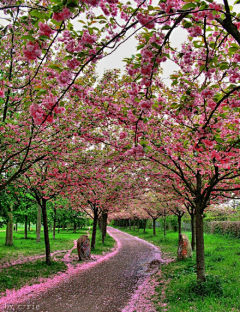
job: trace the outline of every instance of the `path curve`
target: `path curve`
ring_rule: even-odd
[[[71,275],[53,288],[49,288],[44,292],[42,292],[22,303],[13,307],[12,311],[30,311],[53,312],[64,312],[68,311],[75,312],[120,312],[126,307],[132,296],[137,289],[148,277],[150,273],[148,264],[155,259],[162,260],[159,249],[153,245],[116,229],[108,227],[108,232],[118,243],[118,252],[110,258],[84,270],[80,270],[73,275]],[[9,305],[2,311],[11,311]]]

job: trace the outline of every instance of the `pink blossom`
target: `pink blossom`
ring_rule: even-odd
[[[192,27],[187,29],[189,33],[191,36],[192,37],[196,37],[202,35],[202,28],[199,26],[194,26],[196,27]]]
[[[119,137],[121,138],[119,139],[125,139],[123,138],[127,137],[127,133],[125,132],[121,132]]]
[[[38,42],[32,42],[30,41],[26,43],[26,47],[23,50],[23,52],[26,58],[30,60],[35,60],[36,58],[41,56],[41,50],[39,45]]]
[[[221,8],[223,8],[221,4],[214,3],[210,3],[209,6],[209,8],[216,10],[214,11],[219,11],[223,9]]]
[[[4,98],[4,94],[5,95],[3,90],[0,89],[0,98]]]
[[[129,156],[143,156],[144,154],[143,146],[139,144],[135,145],[133,145],[131,149],[126,152],[126,155]]]
[[[93,34],[91,36],[88,31],[85,31],[82,36],[81,41],[84,44],[89,44],[91,45],[95,43],[97,39],[97,36]]]
[[[144,100],[140,101],[139,106],[142,108],[140,109],[146,110],[150,109],[152,105],[152,102],[148,100]]]
[[[54,32],[50,27],[48,24],[43,24],[41,21],[39,24],[39,30],[38,32],[40,36],[43,35],[49,37],[50,37],[53,32],[54,34]]]
[[[64,8],[61,12],[53,13],[53,17],[52,18],[57,21],[63,21],[71,17],[71,13],[69,9],[68,8]]]
[[[97,6],[99,4],[100,0],[81,0],[82,2],[93,6]]]
[[[74,69],[80,65],[80,62],[76,59],[75,58],[67,61],[67,65],[70,69]]]
[[[65,108],[63,107],[59,107],[57,105],[54,109],[54,112],[57,114],[64,114],[65,112]]]
[[[61,72],[58,77],[58,82],[59,80],[60,85],[65,86],[71,82],[72,77],[72,73],[70,72],[71,71],[65,70]]]
[[[207,88],[205,89],[201,92],[201,94],[203,98],[211,98],[214,94],[215,91],[213,90],[211,90]]]
[[[152,51],[151,51],[147,49],[143,49],[141,52],[141,53],[144,59],[145,58],[151,59],[153,56],[153,55]]]
[[[149,29],[151,29],[155,27],[155,21],[154,21],[152,16],[148,16],[141,14],[143,13],[138,13],[137,16],[137,18],[141,24],[145,27]]]

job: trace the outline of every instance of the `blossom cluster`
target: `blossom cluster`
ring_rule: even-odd
[[[55,20],[60,22],[61,21],[65,21],[65,20],[70,18],[72,14],[68,8],[62,8],[64,9],[60,12],[55,12],[53,13],[53,17],[51,17]]]
[[[25,57],[29,60],[34,60],[41,56],[41,52],[42,53],[39,45],[38,42],[34,42],[28,41],[26,44],[25,48],[23,48],[23,52]]]

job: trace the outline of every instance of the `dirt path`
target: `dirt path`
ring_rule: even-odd
[[[5,306],[3,311],[20,311],[65,312],[69,311],[74,312],[115,312],[122,311],[127,304],[131,297],[138,287],[150,273],[148,264],[155,259],[161,259],[159,251],[152,245],[127,234],[112,228],[108,228],[109,234],[113,236],[121,245],[119,251],[112,257],[85,270],[82,270],[71,276],[53,288],[49,288],[46,292],[42,292],[34,297],[18,305],[12,306],[11,303]]]

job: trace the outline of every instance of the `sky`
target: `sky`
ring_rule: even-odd
[[[136,52],[136,42],[135,38],[132,38],[126,42],[119,47],[114,53],[108,56],[99,62],[97,66],[97,71],[100,77],[105,70],[117,68],[124,68],[124,63],[122,60],[129,57]],[[185,30],[178,28],[173,33],[171,36],[171,41],[174,46],[180,46],[185,40],[187,36],[187,32]],[[169,60],[163,64],[163,73],[162,77],[164,78],[167,85],[171,85],[170,84],[169,76],[175,71],[179,68]],[[234,11],[240,13],[240,4],[234,5],[235,0],[229,0],[228,3],[234,7]],[[217,3],[223,4],[223,0],[216,0]]]
[[[122,60],[129,57],[136,52],[136,41],[134,37],[132,37],[121,45],[110,55],[104,58],[98,62],[97,67],[97,71],[100,77],[105,70],[112,69],[124,69],[124,63]],[[179,28],[175,30],[171,36],[171,42],[173,46],[179,46],[185,41],[187,33],[185,30]],[[174,70],[177,70],[177,66],[172,63],[171,61],[167,61],[163,66],[163,78],[167,80],[164,81],[168,84],[168,77],[172,74]],[[229,0],[229,5],[233,5],[236,12],[240,12],[240,4],[234,5],[235,0]],[[0,10],[0,24],[7,24],[1,17],[5,16]],[[76,22],[73,23],[77,30],[79,24],[82,28],[82,24]],[[217,0],[215,1],[222,4],[224,0]],[[152,1],[158,1],[154,0]],[[169,82],[170,84],[170,79]]]

